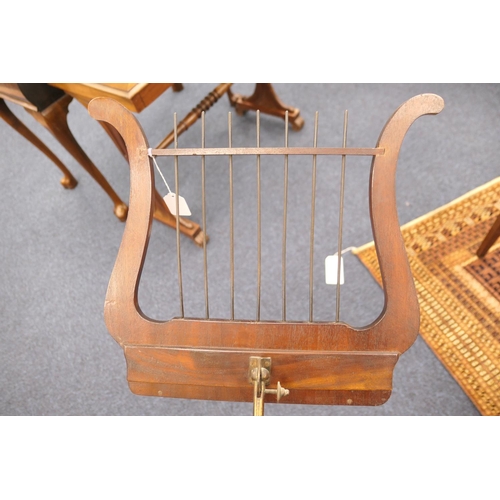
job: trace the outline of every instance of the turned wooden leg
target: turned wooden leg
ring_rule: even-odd
[[[254,92],[251,97],[246,97],[239,94],[233,94],[230,89],[228,93],[230,103],[235,109],[238,114],[242,115],[249,110],[260,110],[261,113],[265,113],[285,119],[285,112],[288,111],[288,118],[293,130],[298,131],[302,129],[304,125],[304,121],[300,114],[299,109],[287,106],[280,101],[270,83],[257,83]]]
[[[118,219],[122,221],[126,220],[128,209],[127,205],[123,202],[110,185],[106,179],[93,163],[80,146],[74,137],[69,128],[67,121],[68,107],[73,98],[68,95],[64,96],[41,112],[27,110],[37,121],[49,130],[62,145],[96,181],[105,191],[114,203],[114,212]]]
[[[231,83],[223,83],[218,85],[215,89],[210,92],[177,124],[177,134],[178,136],[187,130],[200,118],[202,113],[207,111],[226,93],[230,91]],[[174,129],[157,145],[156,149],[164,149],[174,142]]]
[[[67,189],[72,189],[77,185],[77,181],[68,169],[54,153],[29,129],[17,117],[8,107],[3,99],[0,99],[0,117],[5,120],[8,124],[24,137],[36,147],[57,165],[64,175],[60,182],[63,187]]]
[[[476,253],[477,256],[481,258],[481,257],[485,256],[488,251],[500,236],[500,216],[498,216],[496,220],[484,239]]]

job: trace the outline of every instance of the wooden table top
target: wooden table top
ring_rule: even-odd
[[[114,99],[119,102],[132,112],[140,112],[148,106],[166,90],[171,87],[174,83],[51,83],[49,84],[60,89],[86,105],[95,97],[109,97]]]

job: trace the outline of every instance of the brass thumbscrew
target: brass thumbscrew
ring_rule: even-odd
[[[264,391],[265,394],[276,394],[277,398],[277,402],[279,403],[280,399],[285,396],[289,394],[289,390],[282,387],[278,380],[276,389],[265,388]],[[270,378],[270,372],[266,368],[262,367],[260,370],[260,383],[266,383]],[[259,369],[255,367],[252,371],[252,377],[254,381],[258,381]]]
[[[279,403],[280,399],[284,396],[288,395],[290,390],[283,388],[278,380],[276,389],[270,389],[266,388],[265,391],[266,394],[276,394],[277,398],[277,402]]]

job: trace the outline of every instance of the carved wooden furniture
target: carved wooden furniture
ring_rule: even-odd
[[[76,180],[67,168],[51,150],[13,114],[6,104],[5,100],[15,104],[20,105],[54,136],[61,144],[97,182],[110,197],[114,205],[114,213],[123,222],[126,218],[128,208],[112,188],[108,182],[80,146],[69,129],[67,121],[68,107],[73,98],[57,89],[42,83],[1,83],[0,88],[0,116],[11,126],[45,154],[59,167],[64,174],[61,184],[66,188],[74,188],[77,184]]]
[[[227,93],[231,105],[235,107],[237,113],[241,115],[250,110],[259,110],[264,113],[283,118],[287,112],[294,130],[299,130],[305,125],[298,109],[283,104],[276,94],[271,84],[267,83],[257,83],[254,92],[250,97],[231,92],[232,83],[222,83],[213,89],[180,121],[177,127],[177,135],[183,133],[199,119],[202,113],[209,110],[223,95]],[[166,90],[171,87],[175,92],[183,90],[183,84],[161,83],[108,83],[104,84],[88,83],[50,83],[55,87],[72,96],[86,107],[94,97],[109,97],[119,102],[132,112],[139,113],[149,105]],[[175,229],[177,221],[166,206],[162,198],[155,189],[154,196],[154,218]],[[203,232],[199,224],[186,218],[180,217],[180,232],[191,238],[197,245],[201,246],[203,241]],[[127,160],[127,149],[120,135],[106,123],[100,123],[123,155]],[[174,132],[172,131],[157,145],[158,149],[167,147],[174,142]]]
[[[17,84],[0,84],[0,117],[13,128],[30,142],[55,163],[64,175],[60,181],[61,185],[67,189],[72,189],[77,185],[77,181],[66,166],[63,163],[52,151],[48,146],[44,143],[14,114],[6,104],[5,99],[20,105],[26,108],[28,107],[33,109],[33,111],[37,111],[37,107],[26,98],[21,92]],[[59,96],[55,96],[54,100],[58,100]]]
[[[264,414],[264,402],[282,401],[286,403],[340,405],[380,405],[387,401],[392,392],[392,374],[398,359],[415,341],[419,327],[419,305],[398,222],[395,191],[395,174],[400,147],[407,131],[415,119],[423,115],[439,113],[445,105],[440,97],[432,94],[423,94],[408,100],[389,119],[374,148],[346,148],[345,133],[343,147],[313,147],[290,148],[286,139],[285,147],[263,148],[259,146],[244,148],[205,148],[203,139],[199,149],[151,149],[137,119],[116,101],[102,98],[90,101],[89,112],[92,117],[115,128],[127,145],[131,172],[129,215],[105,300],[105,321],[110,334],[122,346],[127,362],[129,388],[134,394],[179,398],[253,402],[255,416]],[[288,156],[293,155],[310,155],[314,164],[318,155],[341,155],[344,173],[346,156],[357,155],[372,157],[369,191],[371,223],[383,280],[385,303],[382,313],[371,325],[357,329],[340,321],[318,323],[313,321],[295,322],[286,320],[286,284],[283,288],[282,321],[260,321],[260,283],[257,290],[259,308],[255,319],[234,320],[234,263],[231,257],[231,293],[233,309],[229,319],[211,319],[206,309],[205,318],[189,318],[184,316],[179,231],[177,223],[177,252],[180,304],[180,316],[166,322],[150,319],[139,308],[137,295],[150,235],[155,191],[152,157],[171,156],[175,160],[176,193],[178,193],[178,165],[185,156],[199,157],[202,169],[202,197],[204,201],[204,159],[209,156],[229,157],[231,173],[232,157],[243,156],[257,158],[257,174],[262,155],[282,155],[285,160],[284,235],[286,230],[287,207],[286,196]],[[284,236],[283,263],[286,267],[286,236]],[[311,249],[312,255],[314,219],[312,214]],[[232,229],[229,244],[231,256],[233,251]],[[232,179],[231,175],[230,210],[232,215]],[[207,261],[205,253],[205,287],[207,282]],[[340,222],[338,248],[342,248]],[[337,308],[341,290],[337,284]],[[312,293],[310,289],[310,307],[312,312]]]

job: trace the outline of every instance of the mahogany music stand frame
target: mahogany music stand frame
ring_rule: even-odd
[[[104,307],[105,321],[110,334],[122,346],[127,362],[127,376],[130,389],[134,394],[178,398],[254,402],[254,415],[264,414],[264,403],[283,399],[284,403],[334,405],[381,405],[391,396],[393,370],[401,354],[413,344],[419,332],[419,304],[398,221],[395,188],[396,167],[401,144],[411,124],[422,115],[439,113],[445,107],[442,98],[433,94],[422,94],[412,98],[399,107],[385,125],[375,148],[347,148],[320,148],[316,147],[246,148],[151,149],[137,119],[120,104],[109,99],[97,98],[89,103],[89,112],[92,117],[113,126],[122,137],[129,151],[130,173],[130,206],[122,241],[110,280]],[[147,317],[138,306],[138,289],[151,231],[155,187],[151,156],[173,156],[176,163],[183,156],[198,156],[201,160],[214,155],[221,156],[304,155],[315,158],[319,155],[335,155],[344,158],[352,155],[372,157],[369,191],[370,217],[382,278],[385,302],[380,316],[367,327],[355,328],[343,322],[282,321],[194,319],[184,317],[182,283],[180,278],[181,315],[168,321],[157,321]],[[179,279],[180,275],[180,252],[178,243]],[[177,222],[177,242],[180,229]]]

